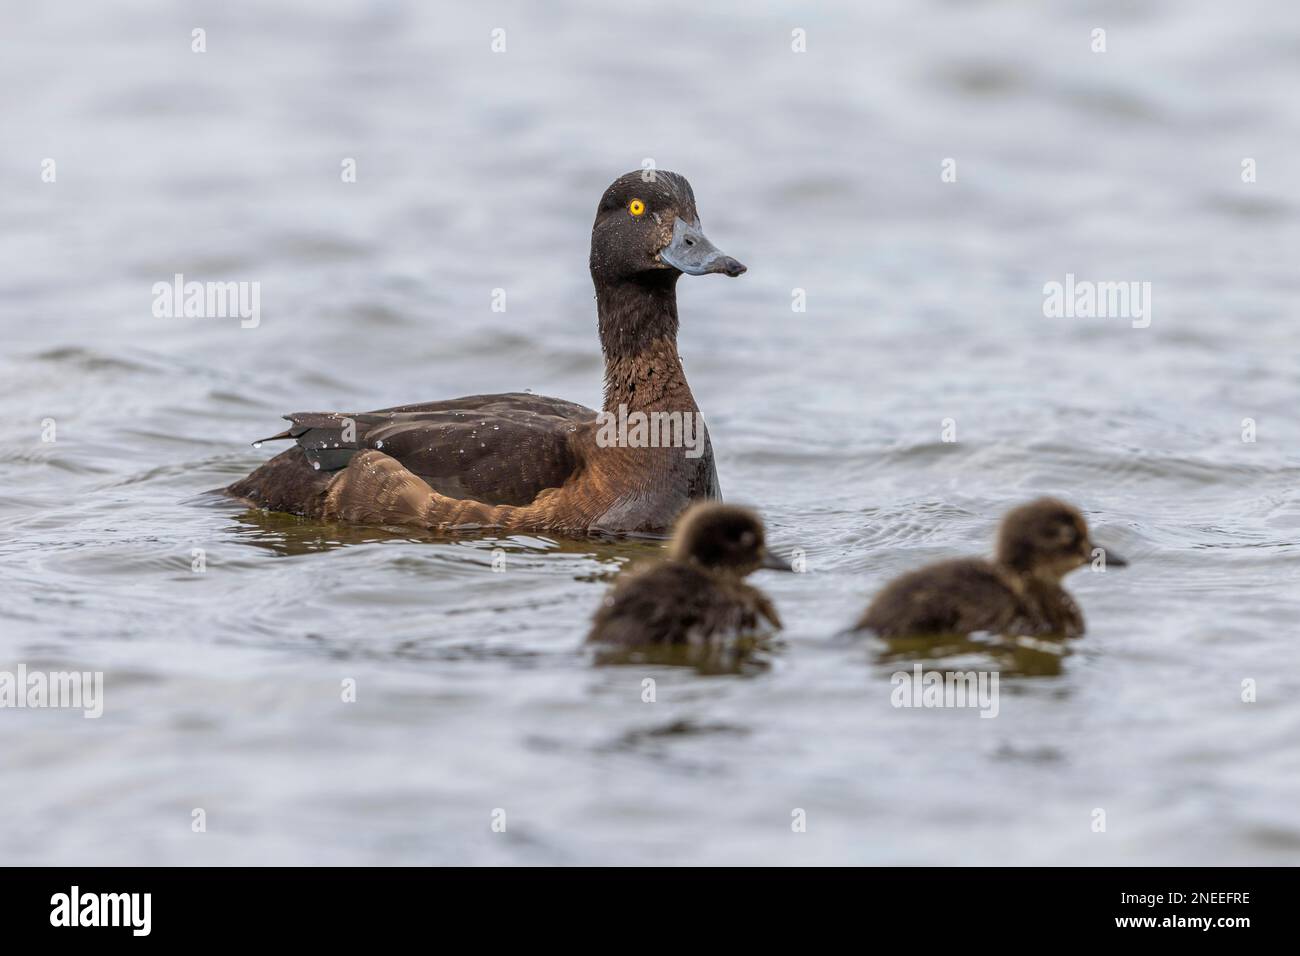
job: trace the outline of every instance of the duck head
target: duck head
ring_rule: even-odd
[[[1100,548],[1092,539],[1085,519],[1078,509],[1062,501],[1051,498],[1042,498],[1017,507],[1008,512],[1001,523],[997,551],[997,562],[1021,574],[1058,581],[1072,571],[1091,562],[1094,549]],[[1103,547],[1107,567],[1125,567],[1127,561]]]
[[[734,277],[743,274],[747,267],[721,251],[703,234],[692,188],[685,178],[670,171],[650,170],[623,174],[608,187],[599,204],[592,234],[590,268],[597,286],[635,279],[675,278],[682,274],[699,275],[719,273]]]
[[[766,549],[763,523],[756,514],[748,509],[714,502],[702,502],[691,506],[678,518],[668,556],[674,560],[697,564],[709,570],[743,577],[760,568],[791,571],[792,566]]]

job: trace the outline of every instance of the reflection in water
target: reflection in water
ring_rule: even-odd
[[[287,556],[324,552],[350,545],[390,541],[456,544],[486,552],[489,557],[499,549],[504,552],[589,556],[609,564],[603,570],[576,577],[582,581],[608,581],[614,578],[622,564],[631,561],[656,558],[662,555],[664,543],[661,539],[594,537],[587,539],[554,539],[530,535],[513,535],[503,538],[484,537],[481,530],[461,534],[428,532],[419,529],[374,527],[329,523],[290,514],[249,508],[233,516],[241,542]]]
[[[945,661],[961,656],[974,655],[994,665],[1003,676],[1054,677],[1062,675],[1064,658],[1071,654],[1069,639],[1062,637],[1019,638],[990,635],[952,635],[882,639],[878,639],[884,646],[874,657],[876,663],[884,665],[919,661],[923,663]]]
[[[320,523],[310,519],[284,513],[250,509],[234,516],[237,523],[235,530],[242,542],[287,556],[307,554],[328,551],[345,545],[390,540],[411,539],[410,532],[392,532],[381,529]]]
[[[636,728],[624,732],[613,741],[602,746],[603,751],[630,751],[656,755],[661,758],[672,753],[670,746],[673,742],[685,738],[729,737],[742,738],[752,734],[751,728],[739,724],[724,722],[701,722],[688,719],[679,719],[668,723]]]
[[[752,676],[768,671],[771,666],[771,655],[782,645],[770,634],[748,634],[726,641],[719,641],[632,648],[618,647],[601,647],[596,650],[593,663],[602,666],[663,666],[692,668],[701,675],[727,675]]]

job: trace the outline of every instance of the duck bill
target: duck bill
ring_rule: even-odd
[[[768,550],[764,549],[760,566],[761,568],[789,572],[793,572],[793,568],[791,564]]]
[[[691,275],[701,275],[713,273],[721,273],[733,277],[740,276],[747,268],[737,260],[721,252],[704,234],[698,225],[689,224],[679,217],[675,219],[671,241],[660,252],[659,256],[662,261],[684,273]]]
[[[1110,549],[1094,543],[1093,548],[1103,551],[1105,567],[1127,567],[1129,564],[1128,560],[1122,557]]]

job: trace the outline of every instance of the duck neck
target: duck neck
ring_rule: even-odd
[[[1002,570],[1003,576],[1013,584],[1018,593],[1023,594],[1032,590],[1063,590],[1063,576],[1047,568],[1022,566],[1003,560],[998,560],[994,563]]]
[[[605,359],[604,410],[617,413],[621,405],[628,410],[698,411],[686,380],[677,349],[678,318],[675,291],[678,273],[662,272],[611,283],[596,283],[596,294],[601,343]]]

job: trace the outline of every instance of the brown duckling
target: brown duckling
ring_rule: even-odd
[[[638,171],[623,175],[607,188],[597,208],[591,236],[590,262],[604,362],[604,415],[643,416],[654,422],[674,422],[680,435],[689,421],[694,427],[691,448],[627,443],[612,445],[602,437],[598,412],[571,402],[523,393],[479,395],[360,413],[298,413],[286,416],[292,426],[268,440],[292,440],[297,443],[224,491],[260,507],[323,519],[378,525],[411,525],[437,531],[495,529],[577,535],[592,533],[663,534],[691,501],[721,498],[712,448],[677,351],[678,318],[676,284],[681,275],[741,275],[746,266],[717,249],[702,232],[692,186],[679,174],[657,169],[651,178]]]
[[[629,571],[619,578],[594,616],[588,641],[628,647],[710,644],[756,630],[779,629],[782,625],[772,602],[759,590],[743,579],[758,568],[792,571],[792,567],[765,547],[763,523],[754,512],[740,507],[707,502],[693,505],[677,521],[667,560]]]
[[[856,625],[856,629],[869,629],[883,637],[963,635],[979,631],[1011,636],[1057,635],[1076,637],[1085,631],[1081,610],[1060,583],[1066,574],[1095,560],[1094,550],[1101,550],[1105,566],[1122,567],[1128,563],[1113,553],[1097,547],[1080,510],[1058,499],[1042,498],[1012,509],[1001,522],[995,560],[959,559],[938,562],[903,575],[890,583],[877,595]]]

